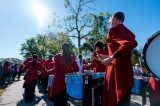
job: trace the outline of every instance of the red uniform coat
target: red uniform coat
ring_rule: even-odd
[[[45,69],[46,70],[42,71],[42,79],[44,79],[48,77],[51,73],[52,72],[46,72],[50,69],[53,69],[53,67],[51,67],[50,63],[54,62],[52,61],[54,60],[46,60],[44,64]]]
[[[94,51],[92,55],[92,59],[91,63],[87,66],[87,68],[95,70],[93,71],[96,72],[105,72],[106,68],[106,66],[104,65],[99,61],[95,59],[94,60],[94,56],[95,58],[99,58],[96,56],[99,54],[108,55],[108,52],[107,52],[103,50],[98,50],[100,51]]]
[[[132,88],[134,83],[133,70],[131,61],[131,57],[133,48],[137,46],[137,43],[135,39],[135,35],[130,31],[122,24],[115,26],[110,29],[108,34],[107,37],[108,48],[109,56],[113,55],[113,54],[117,49],[121,55],[121,56],[112,61],[112,63],[113,65],[108,66],[107,71],[106,69],[106,74],[104,90],[103,106],[115,106],[126,94],[127,90],[128,90]]]
[[[68,68],[63,64],[61,62],[62,58],[62,54],[57,54],[54,58],[55,63],[53,71],[54,75],[55,75],[52,83],[52,87],[50,91],[49,98],[53,95],[54,95],[63,91],[66,90],[65,77],[66,73],[70,73],[71,71],[72,70],[76,72],[79,70],[78,66],[74,58],[71,59],[72,63]]]
[[[8,74],[9,72],[9,66],[4,66],[3,68],[3,72],[4,74]]]
[[[24,80],[25,80],[24,84],[26,84],[34,80],[37,80],[38,78],[38,72],[39,68],[43,70],[44,70],[44,68],[42,64],[38,62],[37,63],[37,64],[33,66],[33,63],[32,62],[28,62],[27,65],[26,64],[24,68],[26,71],[26,75],[25,73]]]
[[[51,62],[49,65],[49,69],[53,69],[55,64],[53,63],[55,62]],[[54,74],[52,70],[49,74],[49,75]]]
[[[34,57],[30,56],[22,63],[25,65],[29,62],[33,60],[33,58]],[[42,59],[38,58],[38,62],[43,63]]]

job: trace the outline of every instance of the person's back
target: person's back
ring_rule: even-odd
[[[63,43],[62,46],[62,51],[63,49],[62,53],[60,53],[54,56],[54,68],[53,70],[54,78],[52,82],[52,86],[50,90],[49,96],[49,100],[54,101],[54,105],[57,106],[65,106],[67,103],[68,96],[66,92],[65,76],[67,73],[71,73],[73,71],[77,72],[78,70],[79,69],[77,64],[74,58],[71,54],[71,51],[69,49],[69,44],[65,43]]]
[[[73,62],[67,67],[61,62],[62,58],[62,54],[58,54],[56,56],[55,54],[54,60],[55,62],[55,66],[53,72],[55,76],[54,78],[53,85],[54,87],[52,88],[56,90],[54,90],[55,93],[65,89],[66,85],[65,87],[65,76],[67,73],[71,73],[71,72],[73,69],[76,73],[78,70],[78,66],[75,61],[73,56],[72,58],[71,56],[71,60],[69,60]],[[55,87],[54,85],[55,83]]]
[[[119,106],[129,106],[130,102],[131,89],[133,86],[134,81],[132,64],[131,61],[132,50],[137,46],[137,43],[135,39],[135,35],[123,25],[124,19],[124,14],[121,12],[116,12],[111,18],[110,22],[109,22],[111,27],[108,33],[107,38],[108,49],[109,53],[109,57],[103,60],[102,63],[106,65],[112,64],[107,68],[106,73],[106,77],[105,90],[104,94],[103,106],[110,106],[114,105]]]

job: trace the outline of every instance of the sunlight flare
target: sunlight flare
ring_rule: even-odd
[[[43,2],[37,1],[32,1],[30,4],[30,10],[33,16],[35,17],[39,28],[42,28],[45,24],[49,16],[49,10],[47,6],[47,4],[46,6]]]

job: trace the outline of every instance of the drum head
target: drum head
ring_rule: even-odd
[[[148,41],[145,45],[143,49],[143,53],[142,51],[143,56],[142,59],[144,60],[144,64],[146,68],[149,72],[153,74],[153,76],[160,78],[160,31],[159,31],[155,33],[154,33],[152,37],[148,39]]]

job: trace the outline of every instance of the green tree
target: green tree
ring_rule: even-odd
[[[51,38],[52,42],[52,47],[56,48],[55,49],[55,50],[51,52],[55,53],[53,52],[57,53],[57,52],[61,51],[61,44],[64,42],[68,42],[70,45],[72,50],[74,48],[75,50],[75,44],[74,46],[71,40],[70,41],[68,34],[63,32],[59,32],[56,34],[50,33],[49,36]],[[54,49],[49,49],[52,50]]]
[[[138,63],[141,64],[141,60],[140,62],[141,56],[141,50],[135,49],[134,48],[132,55],[132,63],[134,64]]]
[[[108,32],[108,21],[111,15],[110,16],[109,12],[104,13],[100,12],[98,15],[92,14],[91,15],[93,20],[94,26],[92,28],[92,32],[90,36],[85,37],[86,41],[82,46],[81,49],[82,51],[86,52],[86,50],[88,50],[92,52],[93,52],[95,48],[94,49],[95,42],[99,41],[103,42],[104,45],[107,50],[106,37],[106,36]]]
[[[26,43],[21,44],[21,55],[25,58],[32,54],[33,51],[37,53],[39,52],[37,44],[36,38],[32,37],[32,38],[26,40]]]
[[[85,11],[92,9],[89,6],[89,4],[94,2],[94,0],[78,0],[76,3],[78,4],[72,4],[74,3],[70,1],[72,0],[65,0],[65,2],[64,6],[68,9],[69,9],[69,13],[70,15],[65,18],[62,26],[65,26],[63,27],[69,35],[69,37],[72,37],[77,39],[78,41],[78,45],[79,53],[81,53],[80,46],[81,48],[81,40],[85,38],[86,36],[90,35],[92,31],[91,30],[92,25],[93,27],[92,19],[90,17],[92,16]]]
[[[45,35],[38,34],[36,37],[33,37],[29,39],[27,39],[25,43],[21,44],[21,55],[25,58],[32,54],[32,52],[36,52],[38,55],[44,59],[46,59],[47,58],[49,54],[53,54],[57,53],[61,51],[61,44],[64,42],[69,42],[72,48],[74,48],[75,47],[70,40],[67,34],[61,32],[61,33],[56,34],[50,33],[49,33]]]

